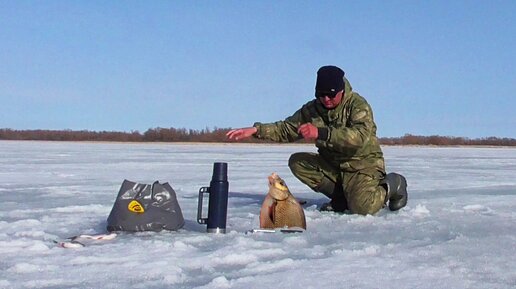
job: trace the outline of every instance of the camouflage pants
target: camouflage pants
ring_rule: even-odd
[[[307,185],[316,192],[325,177],[337,185],[342,185],[345,199],[341,201],[347,201],[347,207],[353,213],[365,215],[368,214],[373,214],[377,212],[383,207],[386,193],[384,187],[379,185],[380,180],[384,177],[384,173],[376,169],[366,169],[354,172],[347,172],[343,171],[329,163],[316,153],[300,153],[292,154],[289,160],[289,166],[292,172],[299,180]]]

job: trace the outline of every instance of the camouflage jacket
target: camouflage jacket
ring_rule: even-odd
[[[279,142],[293,142],[302,138],[297,131],[300,124],[311,123],[318,128],[319,136],[315,143],[319,153],[325,160],[344,171],[356,171],[366,169],[376,169],[385,173],[384,158],[376,134],[376,129],[371,108],[365,99],[353,91],[349,81],[345,78],[345,93],[341,102],[335,109],[327,110],[318,99],[310,100],[291,116],[282,121],[265,124],[256,122],[253,126],[257,128],[256,138],[267,139]]]

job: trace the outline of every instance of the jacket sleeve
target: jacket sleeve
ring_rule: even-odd
[[[335,124],[321,129],[323,132],[322,135],[327,137],[324,139],[317,139],[317,145],[322,147],[341,152],[351,149],[359,149],[369,142],[372,135],[375,135],[376,131],[376,126],[374,122],[373,115],[371,108],[367,102],[364,100],[351,105],[349,116],[344,121],[344,123]],[[326,135],[324,130],[328,130]]]
[[[271,140],[277,142],[293,142],[301,138],[300,137],[297,131],[299,125],[306,122],[306,115],[305,106],[297,111],[291,116],[282,121],[279,121],[271,123],[262,123],[256,122],[253,126],[257,128],[257,132],[254,136],[257,138]]]

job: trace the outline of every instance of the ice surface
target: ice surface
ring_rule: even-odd
[[[383,288],[516,288],[516,149],[494,148],[383,147],[388,170],[405,174],[409,184],[409,205],[397,213],[381,210],[376,216],[342,215],[318,212],[316,207],[326,201],[324,197],[311,191],[292,176],[287,166],[289,155],[298,151],[316,151],[312,145],[171,144],[70,143],[62,142],[21,142],[1,141],[0,147],[0,288]],[[176,191],[186,220],[185,228],[177,232],[121,234],[115,240],[92,244],[80,249],[57,248],[52,241],[75,235],[104,233],[107,218],[123,178],[148,184],[154,181],[169,182]],[[260,205],[267,191],[267,176],[275,171],[285,180],[296,197],[309,200],[305,208],[308,230],[301,234],[244,234],[248,229],[257,228]],[[206,226],[196,224],[198,188],[209,185],[213,164],[217,161],[228,162],[230,189],[227,235],[206,234]]]

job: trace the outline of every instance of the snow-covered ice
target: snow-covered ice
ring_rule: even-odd
[[[482,148],[384,147],[387,169],[404,174],[409,182],[409,205],[398,212],[381,211],[374,216],[343,215],[317,212],[317,206],[326,201],[324,197],[311,191],[292,176],[287,165],[289,155],[297,151],[316,151],[312,145],[174,144],[140,144],[0,141],[0,288],[383,288],[516,288],[516,148]],[[124,179],[145,183],[156,181],[169,182],[176,191],[187,224],[178,232],[120,234],[115,240],[76,249],[57,248],[52,241],[76,235],[104,233],[107,219],[120,185]],[[260,205],[267,191],[267,176],[275,171],[285,180],[296,197],[309,200],[305,208],[308,230],[301,234],[244,234],[248,229],[257,228]],[[205,225],[196,224],[198,188],[209,185],[213,164],[217,161],[228,162],[230,190],[227,234],[207,234]]]

